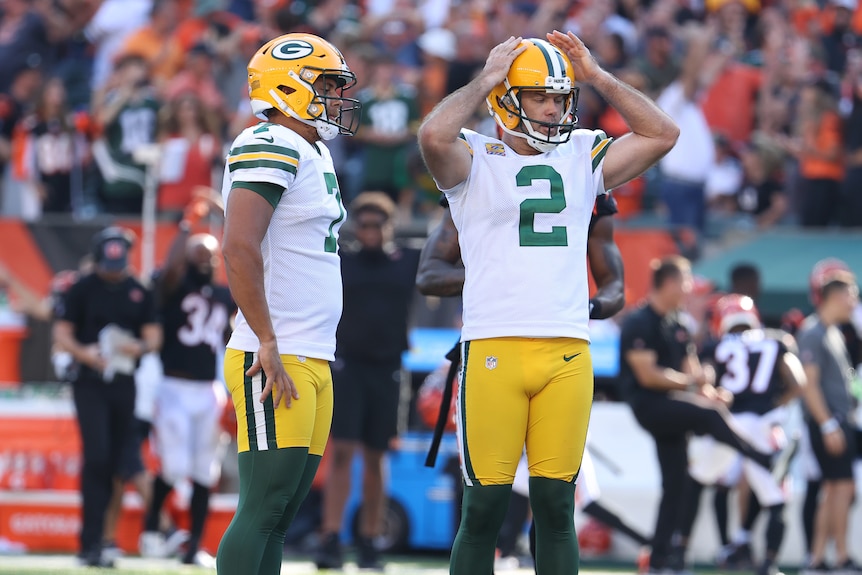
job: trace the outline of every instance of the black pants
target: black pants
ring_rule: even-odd
[[[633,412],[640,425],[655,438],[657,455],[662,477],[662,495],[654,533],[650,566],[659,569],[664,568],[670,552],[672,536],[683,520],[684,495],[688,487],[687,434],[709,435],[748,456],[759,456],[758,461],[766,458],[735,433],[729,424],[729,412],[692,393],[679,392],[666,395],[645,395],[632,402]]]
[[[82,555],[98,551],[102,539],[105,515],[112,493],[114,477],[118,476],[123,446],[128,444],[135,403],[135,384],[132,376],[117,376],[112,384],[90,379],[81,379],[73,383],[73,394],[83,449],[83,467],[81,475],[82,515],[82,527],[80,535],[80,544]]]

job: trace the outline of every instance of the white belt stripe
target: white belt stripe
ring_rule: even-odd
[[[264,408],[264,404],[260,402],[261,393],[263,388],[262,375],[262,370],[252,377],[252,398],[254,402],[254,412],[255,428],[254,432],[257,438],[257,448],[259,451],[268,450],[268,446]]]

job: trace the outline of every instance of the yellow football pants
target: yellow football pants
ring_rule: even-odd
[[[585,443],[593,394],[594,382],[589,345],[585,340],[566,338],[528,338],[506,337],[463,342],[457,406],[457,429],[463,477],[467,485],[512,485],[519,460],[526,445],[530,476],[572,481],[579,471]]]
[[[228,348],[226,352],[224,364],[225,380],[232,397],[237,417],[237,430],[238,452],[257,451],[293,447],[307,447],[312,455],[322,455],[328,439],[332,419],[333,401],[333,388],[329,363],[324,360],[292,355],[281,355],[283,365],[296,386],[300,398],[292,400],[291,406],[287,409],[282,402],[276,410],[273,406],[272,393],[262,404],[259,400],[266,381],[261,371],[251,377],[244,375],[253,363],[257,354]]]

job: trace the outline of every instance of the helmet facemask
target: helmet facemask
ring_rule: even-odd
[[[508,78],[503,82],[507,90],[498,104],[509,114],[516,117],[520,120],[514,129],[507,128],[503,122],[498,122],[503,130],[512,135],[526,139],[528,144],[538,151],[544,153],[552,150],[557,146],[568,141],[577,122],[576,112],[579,88],[573,86],[570,78],[554,78],[549,76],[546,80],[544,86],[510,86]],[[566,95],[561,116],[555,123],[531,118],[525,114],[519,97],[523,91],[543,92],[551,96],[562,94]],[[548,128],[547,134],[533,126]]]
[[[315,127],[320,138],[325,141],[331,140],[338,135],[354,135],[360,124],[362,104],[356,99],[344,97],[343,92],[356,84],[356,76],[348,70],[303,67],[298,75],[292,70],[288,71],[289,76],[312,95],[306,110],[307,118],[303,117],[289,106],[283,98],[294,92],[291,87],[282,85],[275,89],[271,89],[269,94],[283,113],[298,120],[307,125]],[[336,80],[338,96],[329,96],[321,94],[315,89],[314,82],[320,77]],[[329,117],[329,108],[337,103],[338,114],[333,118]]]

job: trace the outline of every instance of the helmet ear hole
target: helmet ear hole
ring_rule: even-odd
[[[287,96],[289,96],[296,91],[294,88],[284,85],[278,85],[278,90],[285,94]]]

